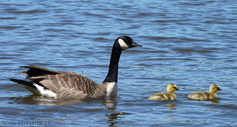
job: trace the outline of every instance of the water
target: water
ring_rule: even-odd
[[[233,0],[197,0],[193,1],[179,0],[165,1],[161,0],[119,1],[85,1],[63,0],[58,1],[24,0],[19,1],[9,0],[0,2],[0,47],[0,126],[11,126],[15,125],[24,126],[39,125],[50,126],[165,126],[237,126],[237,86],[237,47],[236,43],[237,37],[237,2]],[[107,73],[111,49],[114,41],[119,35],[128,35],[144,47],[131,49],[122,53],[120,64],[118,80],[119,86],[118,97],[110,100],[90,100],[85,102],[71,101],[59,101],[42,97],[33,96],[21,86],[10,82],[7,78],[24,78],[19,72],[24,70],[18,67],[32,64],[57,70],[72,71],[82,74],[97,82],[102,82]],[[203,90],[207,91],[210,84],[214,83],[220,85],[222,91],[218,92],[220,99],[216,102],[189,101],[186,97],[190,92]],[[168,83],[176,83],[181,91],[176,91],[177,101],[148,101],[147,98],[155,92],[165,90]]]

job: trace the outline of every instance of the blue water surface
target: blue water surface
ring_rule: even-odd
[[[9,0],[0,2],[0,94],[0,126],[80,126],[206,126],[219,126],[224,127],[237,126],[237,85],[237,47],[236,43],[237,37],[237,1],[233,0],[174,0],[170,1],[156,0],[114,1],[96,0],[92,1],[86,0],[50,0],[46,1],[38,0]],[[24,78],[19,72],[24,70],[18,66],[36,65],[56,70],[70,71],[82,74],[99,83],[103,81],[107,73],[111,50],[114,40],[121,35],[131,36],[137,43],[142,44],[143,48],[134,48],[123,52],[120,60],[118,80],[119,87],[118,96],[111,100],[98,100],[83,102],[68,101],[64,102],[43,97],[33,96],[20,85],[16,85],[7,79],[12,78]],[[192,101],[187,99],[187,95],[194,91],[208,91],[209,85],[214,83],[219,85],[222,91],[218,92],[220,99],[214,102],[208,101]],[[177,101],[147,101],[149,96],[158,91],[165,91],[167,83],[176,83],[180,90],[176,92]]]

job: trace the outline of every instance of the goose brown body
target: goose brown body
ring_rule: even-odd
[[[88,78],[79,74],[73,72],[55,71],[44,68],[31,65],[31,66],[24,67],[30,69],[26,72],[22,72],[27,74],[26,78],[31,80],[37,83],[42,85],[53,92],[57,94],[56,98],[65,98],[70,99],[77,98],[77,99],[94,98],[103,97],[104,94],[101,93],[105,93],[105,84],[99,84]]]

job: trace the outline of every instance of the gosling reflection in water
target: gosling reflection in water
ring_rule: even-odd
[[[175,110],[178,109],[174,107],[176,107],[176,104],[167,104],[166,107],[171,110]]]

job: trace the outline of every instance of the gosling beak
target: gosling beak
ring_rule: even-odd
[[[221,90],[218,86],[217,89],[218,91],[222,91]]]
[[[143,46],[135,42],[134,41],[131,45],[131,47],[141,47]]]
[[[179,89],[176,87],[175,88],[178,92]]]

